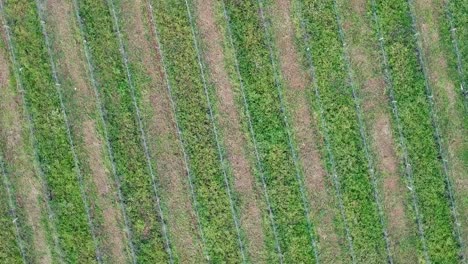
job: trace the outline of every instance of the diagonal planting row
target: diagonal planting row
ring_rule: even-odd
[[[0,186],[2,187],[0,194],[0,238],[2,239],[2,243],[0,247],[0,261],[4,263],[27,263],[30,256],[25,251],[25,241],[23,240],[20,223],[21,220],[18,219],[17,207],[13,190],[7,173],[2,155],[0,153],[0,175],[2,179]]]
[[[458,245],[462,249],[464,249],[464,243],[461,232],[461,224],[459,219],[458,210],[454,192],[452,185],[451,173],[449,170],[448,156],[446,152],[446,147],[443,143],[442,135],[440,131],[440,119],[438,114],[439,110],[435,104],[433,88],[429,78],[428,68],[425,55],[424,54],[423,46],[420,35],[418,30],[414,4],[414,0],[408,0],[413,31],[416,44],[416,50],[419,68],[422,71],[425,82],[425,90],[427,99],[429,103],[429,112],[434,133],[434,138],[437,146],[438,154],[442,162],[443,174],[446,186],[446,195],[449,203],[454,224],[453,229],[454,235]],[[464,250],[460,252],[461,261],[465,261]]]
[[[115,261],[122,262],[125,257],[124,230],[120,228],[120,217],[118,209],[114,204],[115,200],[115,193],[109,168],[109,160],[105,153],[104,144],[95,125],[99,123],[96,99],[93,95],[92,88],[88,83],[85,59],[83,53],[79,36],[72,2],[49,0],[44,3],[44,19],[50,39],[52,53],[56,60],[55,64],[63,98],[64,108],[68,109],[67,114],[76,149],[77,159],[79,159],[83,176],[92,185],[88,185],[91,191],[88,191],[90,208],[93,212],[95,235],[99,240],[99,249],[103,262]]]
[[[453,82],[454,86],[444,86],[461,94],[460,101],[455,103],[453,99],[450,103],[458,109],[459,116],[458,121],[451,112],[446,119],[451,123],[444,128],[444,122],[441,122],[442,131],[447,139],[444,143],[448,145],[448,155],[451,159],[449,163],[454,182],[454,188],[457,195],[458,210],[460,222],[460,227],[464,244],[464,252],[462,246],[462,254],[464,253],[465,262],[468,258],[468,248],[466,244],[468,241],[468,196],[466,192],[468,189],[464,183],[468,178],[466,172],[468,168],[468,139],[466,135],[468,128],[468,78],[468,26],[468,2],[456,0],[442,0],[438,2],[445,12],[444,16],[440,15],[439,19],[436,19],[439,25],[439,30],[442,36],[441,43],[444,48],[444,54],[448,61],[448,65],[441,64],[447,68],[450,78]],[[444,121],[443,112],[440,118]]]
[[[308,99],[310,79],[306,70],[301,66],[300,59],[295,42],[295,34],[292,7],[293,2],[286,0],[275,0],[271,7],[272,11],[271,20],[274,29],[279,61],[281,66],[286,89],[284,93],[292,123],[291,128],[294,133],[301,162],[303,169],[305,186],[308,191],[314,225],[320,242],[320,262],[329,263],[329,262],[342,263],[344,255],[339,246],[340,242],[333,221],[339,211],[336,207],[336,196],[325,187],[330,185],[331,179],[326,177],[325,167],[320,158],[319,148],[320,143],[317,127],[313,125],[315,117],[311,115]]]
[[[135,83],[132,72],[131,74],[126,48],[124,45],[124,41],[123,36],[120,30],[119,20],[113,0],[107,2],[109,6],[112,17],[113,25],[119,44],[119,49],[126,75],[126,79],[129,85],[130,93],[136,116],[136,122],[140,133],[141,141],[148,170],[151,177],[151,184],[154,194],[155,204],[158,216],[160,220],[162,237],[165,249],[167,253],[169,262],[174,264],[174,258],[166,224],[158,189],[156,183],[155,173],[152,165],[151,156],[147,142],[146,132],[144,130],[143,123],[139,106],[139,100],[137,103]]]
[[[85,210],[88,224],[96,252],[96,256],[98,263],[102,263],[102,257],[100,247],[98,243],[95,224],[91,216],[91,211],[89,201],[85,189],[83,173],[77,153],[70,126],[70,123],[66,107],[64,102],[62,85],[59,79],[55,62],[54,56],[52,53],[52,47],[50,41],[44,13],[42,4],[40,0],[36,0],[36,8],[41,24],[41,29],[50,63],[53,81],[54,81],[62,115],[66,127],[67,139],[69,143],[74,166],[76,171],[78,182],[78,186]]]
[[[200,235],[204,244],[205,255],[210,261],[247,262],[247,257],[244,251],[244,241],[239,225],[235,195],[231,189],[232,184],[230,178],[231,174],[227,167],[224,151],[217,131],[214,107],[212,103],[213,93],[211,85],[207,81],[206,71],[201,56],[190,3],[174,3],[170,1],[149,1],[150,10],[159,15],[152,15],[153,25],[158,39],[159,49],[162,58],[169,94],[173,104],[180,138],[186,155],[188,175],[192,193],[192,199],[200,227]]]
[[[109,139],[108,128],[106,121],[106,117],[99,93],[96,80],[94,74],[94,70],[91,59],[90,51],[85,38],[82,35],[83,51],[85,56],[86,66],[89,76],[90,83],[95,96],[95,100],[96,107],[102,127],[101,130],[105,143],[107,152],[110,162],[111,172],[115,182],[118,204],[122,214],[123,222],[123,227],[127,240],[128,249],[132,263],[135,263],[136,259],[134,243],[132,241],[132,237],[133,237],[124,201],[121,185],[121,180],[117,172],[117,167],[112,146]],[[74,13],[80,34],[83,35],[83,23],[79,13],[77,0],[73,0],[73,5]]]
[[[5,14],[3,1],[0,1],[0,14],[5,37],[6,46],[10,54],[12,74],[14,75],[8,80],[17,85],[14,89],[11,87],[10,96],[18,95],[20,98],[20,104],[22,107],[22,113],[19,113],[9,121],[14,121],[13,126],[5,124],[4,128],[11,128],[21,123],[19,117],[21,114],[25,116],[25,127],[28,131],[29,145],[22,141],[21,137],[16,140],[7,142],[14,144],[16,148],[23,146],[28,149],[16,151],[12,154],[19,154],[20,157],[15,157],[18,163],[22,165],[25,169],[15,170],[17,174],[19,170],[21,176],[30,176],[29,183],[31,186],[30,190],[35,193],[27,199],[37,200],[42,203],[40,196],[44,195],[44,202],[48,218],[50,222],[55,222],[55,215],[51,207],[48,197],[48,188],[45,179],[44,173],[38,163],[38,150],[35,144],[36,140],[31,115],[26,104],[25,91],[20,74],[21,69],[18,65],[14,48],[11,34]],[[53,243],[53,248],[58,256],[62,258],[62,252],[58,242],[58,236],[55,224],[44,221],[44,225],[35,225],[34,229],[35,241],[35,246],[40,242],[41,246],[35,247],[35,251],[39,251],[44,254],[40,256],[40,260],[50,260],[52,256],[52,246],[49,247],[48,243],[44,243],[47,235],[43,233],[47,230],[49,233],[48,239],[52,235]],[[41,216],[41,208],[33,202],[30,205],[28,202],[29,211],[36,219]],[[8,96],[3,96],[3,103],[8,104]],[[40,176],[35,179],[34,174],[30,173],[34,171]],[[21,134],[22,129],[20,129],[14,133]],[[36,221],[29,217],[28,222]],[[29,150],[33,153],[26,154]],[[20,217],[19,221],[23,220]],[[10,97],[10,100],[14,99]],[[39,194],[41,192],[44,194]]]
[[[55,80],[47,45],[38,12],[39,8],[39,2],[33,3],[26,1],[9,1],[5,7],[6,19],[11,28],[6,29],[9,36],[11,32],[10,44],[15,67],[19,74],[20,88],[24,88],[24,99],[34,133],[33,137],[36,158],[39,163],[43,178],[48,201],[48,215],[51,220],[52,238],[59,258],[66,257],[73,261],[92,262],[100,259],[96,253],[97,247],[91,231],[92,227],[91,218],[87,209],[85,195],[80,177],[78,163],[74,156],[74,147],[68,129],[68,125],[58,89],[59,83]]]
[[[278,235],[278,228],[276,223],[274,217],[271,204],[270,197],[266,184],[266,179],[264,173],[263,165],[261,161],[254,130],[253,129],[252,118],[249,111],[245,111],[245,116],[247,119],[247,124],[250,135],[252,135],[252,141],[253,149],[255,156],[255,164],[259,167],[257,168],[261,184],[261,188],[265,199],[265,203],[268,216],[271,226],[270,231],[267,227],[263,228],[269,231],[265,233],[272,232],[269,243],[267,243],[270,248],[269,253],[271,259],[271,251],[272,243],[273,243],[280,262],[281,264],[283,261],[283,257]],[[239,88],[240,86],[242,101],[245,108],[248,104],[244,90],[240,73],[240,69],[238,61],[236,57],[234,57],[234,61],[229,63],[234,64],[234,70],[240,83]],[[228,34],[229,43],[231,50],[234,45],[230,24],[230,20],[227,14],[226,7],[224,1],[222,1],[223,14],[224,18],[227,22],[227,30],[224,31]]]
[[[392,86],[390,70],[388,64],[388,56],[384,48],[384,41],[381,29],[379,23],[379,18],[376,11],[375,1],[371,1],[372,17],[376,24],[378,41],[380,47],[384,69],[384,79],[390,87],[389,92],[388,92],[392,110],[397,133],[398,137],[398,141],[402,155],[404,169],[404,173],[406,177],[406,187],[409,189],[412,208],[418,232],[419,240],[425,260],[428,260],[427,245],[425,239],[418,198],[414,186],[414,177],[411,165],[409,159],[408,152],[403,132],[403,128],[400,119],[399,110]]]
[[[379,192],[380,187],[377,181],[378,172],[375,171],[374,159],[368,141],[366,130],[363,119],[363,114],[361,108],[359,93],[353,70],[351,67],[351,63],[345,35],[343,28],[343,23],[338,5],[337,0],[333,1],[334,10],[338,28],[339,38],[343,48],[343,58],[347,73],[348,76],[349,86],[351,86],[351,92],[353,99],[357,116],[357,119],[362,145],[367,163],[373,194],[379,216],[379,221],[382,226],[382,231],[385,242],[385,246],[388,262],[393,263],[392,253],[390,251],[390,243],[384,216],[380,193]]]
[[[146,141],[146,136],[142,127],[139,110],[139,93],[135,88],[139,83],[134,83],[122,38],[118,18],[112,1],[103,2],[89,1],[76,1],[75,5],[78,22],[85,41],[85,50],[93,87],[99,100],[99,107],[102,111],[101,116],[104,122],[102,128],[108,144],[108,151],[113,161],[113,171],[118,188],[119,198],[122,202],[122,209],[132,262],[173,262],[175,257],[172,250],[163,216],[163,206],[159,198],[155,174]]]
[[[241,234],[239,222],[234,205],[233,200],[233,196],[230,185],[225,164],[225,151],[222,147],[220,142],[219,135],[216,123],[214,116],[214,108],[210,98],[211,97],[210,93],[205,75],[204,66],[201,57],[201,50],[200,50],[197,37],[198,37],[198,32],[196,32],[192,15],[191,6],[187,0],[185,0],[187,11],[191,29],[193,36],[194,47],[197,54],[197,59],[200,70],[204,91],[205,96],[207,100],[207,104],[209,112],[209,115],[212,126],[213,132],[215,139],[218,157],[223,167],[223,177],[226,189],[228,195],[231,212],[236,230],[240,251],[243,263],[246,263],[246,256],[244,247],[244,243],[241,237]]]
[[[374,65],[380,65],[379,44],[376,40],[372,27],[366,15],[368,10],[364,8],[355,8],[359,6],[364,7],[367,0],[353,0],[351,1],[337,1],[340,3],[346,42],[352,68],[354,81],[358,83],[364,122],[367,128],[369,137],[369,144],[373,149],[375,165],[378,169],[377,174],[378,184],[377,189],[382,198],[382,206],[385,213],[391,256],[394,263],[409,263],[417,261],[417,257],[413,252],[414,244],[418,237],[413,231],[415,226],[412,215],[405,214],[406,193],[407,189],[404,183],[404,178],[399,171],[395,140],[391,130],[391,110],[388,106],[388,98],[384,91],[384,77],[380,68]]]
[[[442,167],[441,155],[437,144],[433,121],[431,117],[432,106],[427,98],[428,94],[422,62],[416,54],[418,48],[415,38],[409,3],[401,1],[372,1],[372,8],[377,35],[381,44],[384,70],[395,121],[400,139],[400,146],[403,152],[408,187],[411,194],[413,205],[412,211],[416,218],[420,240],[418,247],[418,254],[428,262],[441,263],[455,263],[458,258],[459,245],[454,234],[454,225],[448,199],[448,192]]]
[[[261,209],[263,200],[260,193],[255,189],[255,179],[253,174],[252,167],[248,159],[247,143],[235,101],[235,92],[229,78],[227,70],[225,66],[225,57],[223,51],[223,42],[217,40],[222,40],[223,35],[220,28],[216,14],[216,0],[201,0],[196,2],[197,22],[203,42],[203,49],[207,64],[217,95],[216,107],[218,111],[219,128],[226,147],[226,153],[232,167],[234,189],[238,193],[239,215],[241,225],[245,233],[244,234],[248,239],[246,249],[249,256],[249,261],[253,263],[264,263],[266,260],[264,237],[264,233],[262,227],[262,218]]]
[[[449,30],[452,52],[454,53],[451,58],[455,57],[451,63],[456,65],[456,70],[458,77],[459,90],[463,98],[465,107],[465,111],[468,111],[468,89],[467,85],[468,69],[466,66],[468,63],[468,27],[466,26],[468,23],[468,3],[462,0],[444,0],[445,4],[445,9],[447,20],[446,29],[442,32],[446,34]]]
[[[261,1],[224,1],[222,6],[226,24],[225,32],[229,41],[227,48],[233,50],[234,58],[230,61],[232,78],[240,92],[240,103],[244,112],[245,126],[249,128],[250,139],[254,149],[257,166],[256,175],[260,183],[266,201],[270,227],[263,227],[270,232],[266,234],[270,260],[275,261],[279,258],[279,262],[319,262],[313,228],[311,223],[308,204],[303,184],[302,175],[297,159],[297,155],[293,144],[288,125],[287,116],[283,104],[282,92],[283,86],[270,36],[268,20],[263,10],[271,3],[266,4]]]
[[[310,67],[314,80],[313,87],[315,98],[315,106],[322,124],[322,132],[324,136],[329,170],[332,174],[342,216],[342,222],[348,245],[348,252],[353,262],[360,262],[364,261],[377,262],[391,261],[388,249],[379,198],[376,194],[377,189],[374,168],[369,156],[366,136],[362,125],[358,100],[354,85],[343,49],[344,45],[339,16],[336,12],[336,3],[329,1],[297,1],[296,6],[297,18],[301,33],[302,53],[306,58],[307,67]]]
[[[296,179],[298,184],[302,205],[304,206],[304,210],[307,226],[307,233],[310,237],[310,241],[316,263],[319,263],[319,260],[316,242],[312,228],[311,214],[302,176],[302,172],[300,168],[297,151],[292,138],[288,117],[290,111],[286,111],[282,88],[283,85],[279,71],[277,59],[277,54],[274,52],[271,33],[271,18],[265,15],[265,4],[262,0],[258,0],[259,9],[262,27],[264,31],[266,39],[266,45],[268,48],[271,65],[273,70],[274,82],[278,95],[278,99],[283,121],[284,127],[287,137],[287,142],[292,160],[294,165]],[[268,6],[272,5],[268,2]]]
[[[29,246],[31,241],[30,231],[25,224],[24,217],[25,209],[17,200],[24,197],[19,194],[17,187],[19,180],[14,172],[10,170],[12,164],[7,162],[4,154],[11,150],[8,149],[8,141],[14,141],[7,135],[10,133],[8,125],[10,120],[12,120],[10,111],[15,108],[9,106],[13,98],[12,93],[14,81],[10,73],[9,65],[7,62],[7,49],[4,42],[0,38],[0,64],[4,64],[0,69],[0,96],[2,100],[0,104],[0,191],[0,239],[4,241],[0,247],[0,262],[7,263],[26,263],[32,260],[35,252],[31,251]]]
[[[150,27],[155,45],[155,49],[159,59],[162,63],[161,67],[163,80],[167,89],[168,98],[170,106],[172,112],[170,116],[174,118],[175,132],[177,134],[177,138],[183,157],[184,168],[187,175],[189,191],[189,198],[193,208],[193,213],[195,216],[195,223],[196,227],[194,233],[197,233],[200,245],[196,245],[202,249],[201,255],[208,260],[210,259],[206,246],[207,243],[204,234],[200,220],[200,216],[198,208],[198,201],[195,192],[195,187],[192,174],[189,163],[189,159],[182,135],[182,131],[176,113],[177,112],[176,107],[175,100],[173,96],[172,88],[164,60],[164,53],[162,52],[160,39],[155,18],[153,6],[151,1],[147,1],[149,16]]]

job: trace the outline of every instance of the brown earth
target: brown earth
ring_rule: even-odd
[[[20,96],[10,86],[10,73],[9,71],[6,52],[2,49],[0,53],[0,98],[2,98],[0,105],[0,135],[5,141],[5,147],[4,154],[5,161],[11,168],[12,183],[17,191],[16,196],[18,205],[26,214],[26,222],[32,229],[33,254],[37,263],[52,263],[51,252],[46,237],[46,228],[41,220],[44,200],[42,193],[42,185],[36,169],[33,165],[34,161],[32,153],[25,151],[31,149],[27,138],[28,132],[26,119],[22,116],[23,110]],[[2,30],[2,38],[4,34]]]
[[[78,26],[75,21],[74,12],[71,2],[55,0],[48,0],[47,5],[48,25],[53,36],[57,56],[59,73],[65,79],[70,81],[73,85],[68,85],[64,81],[64,90],[70,89],[64,93],[70,93],[71,89],[75,90],[72,97],[75,105],[68,109],[69,117],[74,129],[74,133],[81,140],[74,140],[78,150],[85,153],[78,153],[84,165],[82,169],[91,180],[88,184],[95,186],[97,192],[96,201],[90,200],[92,209],[96,206],[102,209],[103,222],[102,229],[98,231],[103,237],[104,254],[109,254],[112,260],[123,264],[126,260],[126,242],[125,234],[121,227],[122,218],[120,210],[115,203],[117,199],[112,176],[105,161],[106,153],[104,143],[97,130],[92,116],[97,116],[97,111],[94,93],[88,79],[84,54],[80,39],[77,39]],[[73,108],[81,110],[73,112]]]
[[[372,151],[375,155],[376,166],[380,174],[381,185],[379,187],[382,198],[384,213],[386,217],[391,249],[395,262],[404,263],[416,263],[415,255],[409,251],[408,246],[412,237],[412,223],[406,214],[406,195],[407,191],[404,185],[404,178],[399,168],[401,159],[397,156],[396,141],[392,132],[391,115],[389,104],[389,100],[386,93],[386,86],[381,68],[381,61],[379,55],[378,40],[374,36],[370,18],[366,19],[369,6],[367,0],[353,0],[342,5],[353,12],[343,12],[344,31],[347,36],[348,49],[353,69],[356,74],[357,83],[361,88],[360,93],[363,100],[364,118],[370,137]]]
[[[126,23],[123,29],[132,41],[128,44],[129,52],[129,60],[139,64],[142,74],[150,78],[148,85],[139,87],[142,94],[142,109],[143,117],[146,128],[149,147],[157,163],[157,172],[162,188],[162,198],[168,208],[166,215],[171,239],[181,263],[203,262],[202,245],[198,230],[196,216],[191,201],[188,177],[183,158],[180,142],[177,135],[174,116],[171,110],[170,100],[164,78],[161,59],[157,50],[157,43],[154,33],[153,23],[151,21],[147,0],[124,1],[122,8],[126,11],[123,16]]]
[[[237,108],[234,88],[230,82],[228,74],[226,70],[225,59],[223,52],[223,36],[217,22],[216,15],[216,2],[212,0],[198,0],[196,3],[198,13],[197,16],[197,22],[204,45],[205,57],[218,98],[219,122],[219,127],[223,136],[228,158],[233,170],[235,191],[238,193],[242,204],[240,218],[242,227],[246,234],[248,245],[248,250],[251,260],[256,263],[265,261],[263,254],[265,251],[265,245],[264,236],[262,228],[262,218],[257,195],[255,191],[255,179],[246,153],[247,145],[246,139],[244,135]]]
[[[306,186],[309,196],[312,209],[312,218],[320,240],[319,246],[322,261],[326,262],[341,263],[343,262],[339,236],[336,231],[333,221],[336,216],[335,199],[332,193],[328,192],[328,187],[332,187],[324,168],[318,148],[322,143],[317,131],[316,122],[311,112],[308,100],[309,96],[307,89],[310,89],[311,80],[306,71],[301,66],[296,48],[294,44],[294,33],[295,29],[291,18],[292,12],[291,2],[287,0],[275,0],[272,8],[273,27],[275,35],[275,42],[279,51],[280,64],[285,83],[287,88],[285,92],[288,108],[291,112],[293,132],[296,140],[299,151],[299,157],[303,169]]]

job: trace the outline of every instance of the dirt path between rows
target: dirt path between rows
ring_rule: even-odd
[[[10,74],[6,52],[2,49],[0,53],[0,96],[1,100],[0,105],[0,139],[5,141],[4,159],[6,164],[10,167],[9,175],[12,179],[12,184],[16,190],[16,200],[19,208],[24,211],[26,218],[26,224],[32,228],[32,248],[36,263],[52,263],[51,252],[46,237],[46,228],[41,220],[43,215],[41,211],[46,209],[42,206],[45,202],[42,192],[42,187],[40,179],[34,164],[34,159],[29,139],[27,119],[23,115],[23,109],[21,97],[17,93],[16,87],[10,87]],[[4,35],[2,30],[2,36],[5,40]]]
[[[246,235],[248,244],[247,247],[252,262],[257,263],[266,261],[264,236],[262,226],[262,218],[258,200],[259,198],[255,191],[255,179],[253,174],[251,165],[246,154],[247,142],[242,127],[236,102],[236,96],[233,85],[230,82],[228,74],[226,70],[225,59],[223,52],[223,41],[224,39],[217,21],[217,13],[216,7],[221,8],[212,0],[196,0],[197,12],[197,21],[204,46],[204,53],[205,57],[211,77],[215,87],[218,101],[219,121],[219,127],[223,136],[228,158],[233,170],[235,191],[237,192],[241,202],[240,218],[242,227]]]
[[[157,50],[157,43],[154,33],[154,29],[151,20],[147,0],[135,0],[133,1],[125,1],[122,7],[126,12],[122,12],[125,24],[123,29],[128,36],[129,42],[128,46],[129,58],[142,71],[140,76],[149,77],[147,85],[138,88],[142,96],[141,107],[151,153],[156,161],[156,168],[161,187],[161,193],[162,199],[168,210],[165,216],[168,224],[172,244],[181,263],[203,263],[202,244],[199,236],[196,217],[191,201],[188,179],[180,143],[177,135],[174,116],[171,109],[170,101],[162,69],[162,62]]]
[[[286,89],[285,93],[288,107],[291,111],[293,132],[298,146],[300,159],[303,169],[306,186],[310,200],[312,218],[320,240],[319,247],[319,251],[321,255],[321,260],[326,263],[343,263],[340,243],[340,239],[335,231],[334,220],[336,213],[334,199],[331,193],[327,191],[331,184],[324,169],[320,154],[318,149],[320,140],[316,128],[316,124],[310,111],[309,98],[307,90],[311,88],[311,80],[306,71],[301,67],[300,62],[294,41],[294,33],[295,29],[292,20],[292,10],[291,1],[287,0],[274,0],[272,16],[275,42],[279,51],[279,56],[281,69],[286,85]]]
[[[386,91],[386,86],[381,68],[378,43],[366,13],[370,7],[366,0],[352,0],[348,3],[344,3],[343,14],[344,29],[347,39],[349,53],[357,84],[360,88],[360,96],[362,100],[364,118],[370,138],[371,147],[375,157],[376,166],[380,183],[379,187],[386,217],[391,249],[396,263],[416,263],[415,255],[411,251],[413,231],[412,225],[405,208],[407,191],[404,185],[404,177],[399,167],[400,161],[397,155],[396,142],[392,132],[391,113],[389,107],[389,101]]]
[[[104,141],[96,127],[96,121],[93,117],[100,121],[96,104],[96,99],[87,74],[87,66],[81,40],[77,35],[79,31],[71,1],[48,0],[46,9],[48,28],[54,38],[55,55],[58,61],[57,66],[60,76],[67,81],[62,81],[65,94],[72,94],[70,98],[73,102],[68,104],[67,108],[75,137],[75,141],[82,164],[82,169],[88,179],[88,185],[96,186],[96,200],[89,199],[93,211],[96,206],[102,210],[103,222],[98,231],[99,239],[103,242],[104,254],[109,256],[111,260],[121,264],[127,260],[126,251],[126,242],[125,234],[122,228],[122,220],[121,211],[116,203],[117,199],[114,180],[111,171]],[[89,191],[93,189],[88,186]],[[74,93],[69,91],[73,89]]]

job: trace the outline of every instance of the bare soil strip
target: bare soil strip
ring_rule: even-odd
[[[97,116],[97,112],[94,94],[87,78],[84,57],[82,51],[81,42],[77,37],[77,28],[71,3],[57,0],[48,0],[46,9],[48,22],[54,37],[54,51],[57,55],[57,66],[63,79],[63,84],[66,94],[70,95],[68,99],[72,101],[68,107],[73,125],[73,132],[76,136],[78,148],[83,151],[81,159],[85,171],[91,179],[96,189],[96,200],[91,200],[91,209],[98,207],[102,209],[103,222],[99,239],[104,243],[104,255],[109,255],[110,260],[121,263],[126,261],[125,235],[121,226],[121,217],[120,212],[115,203],[116,199],[115,190],[112,177],[107,167],[108,163],[103,142],[96,127],[96,121],[92,118]],[[94,191],[93,187],[87,188]]]
[[[366,0],[353,0],[351,1],[340,1],[347,12],[342,12],[343,16],[344,31],[346,31],[349,53],[357,84],[361,89],[361,97],[365,120],[371,139],[371,147],[376,155],[375,159],[377,168],[382,174],[379,178],[383,179],[379,187],[383,196],[383,206],[387,219],[388,230],[392,254],[396,263],[413,263],[417,261],[411,251],[412,229],[411,219],[407,219],[405,204],[405,195],[406,191],[400,173],[398,165],[399,163],[392,133],[388,106],[388,99],[386,95],[384,78],[376,65],[380,64],[377,43],[366,18],[367,4]]]
[[[456,92],[458,89],[450,78],[447,62],[445,56],[441,38],[438,33],[441,31],[440,25],[445,18],[443,0],[415,0],[415,11],[418,18],[418,28],[420,35],[429,81],[434,93],[435,108],[438,113],[439,124],[441,127],[442,146],[448,155],[449,174],[455,194],[455,202],[458,215],[460,222],[461,236],[465,246],[462,251],[466,257],[468,254],[468,249],[465,244],[468,242],[468,198],[468,173],[468,164],[463,159],[463,151],[468,150],[468,138],[463,136],[468,134],[467,127],[463,125],[464,112]]]
[[[122,13],[124,24],[122,29],[126,34],[129,41],[128,46],[129,59],[140,72],[140,76],[149,77],[147,85],[138,87],[141,94],[141,108],[150,150],[153,155],[153,159],[158,160],[156,169],[158,174],[162,198],[167,208],[166,216],[171,240],[179,261],[183,263],[203,263],[202,247],[201,241],[197,234],[197,220],[190,199],[190,193],[182,154],[176,132],[175,123],[163,76],[161,59],[157,53],[157,43],[151,27],[149,11],[145,0],[136,0],[134,1],[124,1],[121,8],[126,11]]]
[[[22,209],[26,215],[26,223],[32,230],[32,247],[33,253],[29,253],[37,263],[52,263],[51,252],[46,237],[46,228],[41,220],[43,207],[44,198],[41,193],[42,187],[40,180],[33,165],[33,157],[27,140],[28,131],[24,131],[27,125],[22,113],[21,99],[16,93],[16,88],[12,87],[10,73],[8,67],[8,56],[4,53],[2,48],[0,55],[0,96],[1,100],[0,107],[0,137],[5,143],[5,163],[9,165],[9,172],[12,179],[12,183],[16,191],[16,200],[18,207]]]
[[[229,80],[229,78],[225,68],[222,44],[223,38],[220,29],[217,25],[217,21],[215,10],[216,2],[212,0],[199,0],[196,2],[197,12],[197,23],[204,46],[204,56],[211,74],[211,78],[215,84],[218,101],[219,120],[221,133],[223,136],[228,159],[232,167],[234,178],[234,186],[241,202],[241,210],[240,215],[241,225],[246,234],[248,246],[247,247],[250,259],[255,263],[264,263],[266,260],[264,238],[262,227],[262,222],[261,211],[259,207],[259,198],[255,191],[255,181],[251,166],[245,152],[247,148],[247,141],[243,134],[243,130],[240,122],[238,110],[236,106],[235,91]]]
[[[275,41],[279,51],[279,56],[281,69],[286,86],[285,95],[288,107],[290,109],[293,131],[298,144],[299,155],[301,164],[303,168],[305,181],[310,200],[312,217],[316,228],[319,239],[319,248],[321,259],[324,263],[343,263],[342,254],[340,248],[340,239],[335,230],[333,221],[336,216],[334,198],[327,190],[331,183],[326,175],[318,148],[320,143],[320,139],[315,128],[315,120],[313,120],[307,100],[308,96],[307,88],[311,81],[306,71],[300,66],[299,59],[294,42],[294,28],[290,13],[292,12],[291,2],[286,0],[275,0],[273,7],[273,28],[275,37]]]

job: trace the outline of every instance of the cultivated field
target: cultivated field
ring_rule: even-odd
[[[337,263],[468,264],[468,0],[0,0],[0,263]]]

